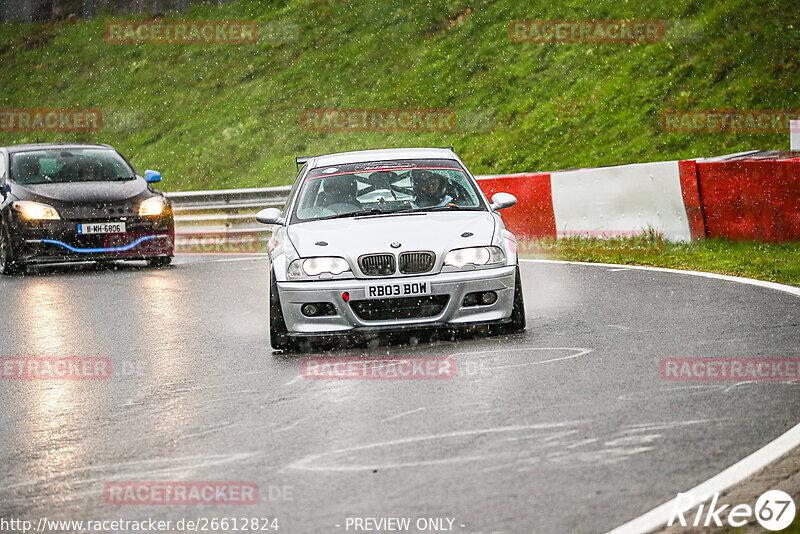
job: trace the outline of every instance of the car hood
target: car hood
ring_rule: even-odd
[[[446,252],[455,248],[490,245],[494,231],[494,219],[489,211],[457,211],[412,214],[388,215],[334,219],[295,224],[288,226],[288,236],[301,257],[330,255],[354,259],[363,254],[382,252],[399,252],[426,250],[435,252],[439,258]],[[391,243],[400,243],[399,248],[392,248]],[[325,241],[325,246],[317,245]],[[473,235],[461,236],[468,233]]]
[[[92,202],[117,202],[138,197],[147,190],[147,183],[142,179],[131,180],[110,182],[84,182],[25,185],[14,184],[13,194],[18,198],[69,203]]]

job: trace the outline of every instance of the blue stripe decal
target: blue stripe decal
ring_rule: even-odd
[[[154,235],[141,237],[126,246],[120,247],[94,248],[76,248],[57,240],[49,239],[43,239],[41,242],[58,245],[73,252],[85,254],[90,253],[122,252],[128,251],[134,248],[143,242],[164,236]]]

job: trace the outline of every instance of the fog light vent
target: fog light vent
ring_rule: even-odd
[[[314,317],[332,315],[336,315],[335,309],[332,303],[328,302],[320,302],[318,303],[306,303],[301,306],[301,313],[307,317]]]
[[[472,292],[465,295],[462,306],[467,307],[482,305],[493,305],[497,300],[497,294],[493,291],[484,291],[480,292]]]

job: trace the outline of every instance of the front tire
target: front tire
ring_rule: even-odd
[[[0,227],[0,274],[5,275],[13,275],[18,274],[23,271],[25,267],[23,263],[17,261],[12,251],[10,239],[7,229],[4,227]]]
[[[526,325],[526,320],[524,304],[524,295],[522,285],[519,265],[516,265],[514,296],[513,300],[511,318],[510,322],[490,327],[490,335],[498,335],[519,332],[525,329]]]
[[[288,332],[283,315],[276,281],[274,271],[270,270],[270,305],[269,309],[270,339],[271,347],[275,350],[291,350],[294,345],[291,339],[288,335]]]
[[[524,330],[526,326],[526,320],[524,302],[524,295],[521,281],[521,277],[519,265],[517,264],[515,278],[515,290],[511,316],[512,320],[508,327],[509,332],[516,332]]]
[[[148,260],[148,266],[155,268],[160,268],[169,265],[172,261],[172,256],[162,256],[154,258]]]

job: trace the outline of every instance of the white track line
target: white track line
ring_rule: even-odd
[[[632,265],[599,263],[554,260],[532,259],[526,259],[520,258],[519,262],[583,265],[630,269],[633,270],[645,270],[669,273],[689,275],[722,280],[753,285],[789,293],[800,297],[800,287],[796,287],[772,282],[748,278],[732,276],[714,273],[656,267]]]
[[[800,443],[800,423],[760,449],[713,477],[691,489],[680,493],[688,493],[696,497],[709,497],[715,493],[724,491],[754,474],[781,457]],[[666,525],[676,500],[673,499],[612,530],[607,534],[647,533]]]
[[[711,478],[689,490],[680,493],[689,493],[695,496],[710,496],[715,493],[724,491],[764,468],[800,444],[800,423],[777,438],[740,461]],[[752,285],[785,292],[800,297],[800,288],[792,286],[754,279],[704,272],[644,266],[625,265],[625,269],[653,271],[696,276]],[[647,533],[666,525],[676,500],[673,499],[612,530],[607,534]],[[569,264],[619,268],[621,264],[592,263],[555,260],[520,259],[519,262],[540,263]]]

